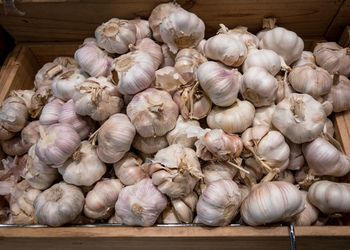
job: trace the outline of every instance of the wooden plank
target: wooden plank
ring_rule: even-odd
[[[348,112],[344,112],[335,114],[335,118],[334,121],[336,137],[337,139],[341,144],[343,148],[345,153],[350,156],[350,111],[346,111]]]
[[[350,45],[350,26],[347,26],[344,30],[339,40],[339,44],[344,47],[349,47]]]
[[[129,18],[127,19],[138,17],[147,18],[152,10],[158,3],[167,1],[153,0],[148,1],[134,0],[124,0],[120,1],[104,0],[97,1],[87,0],[51,3],[25,3],[17,4],[18,8],[26,12],[26,16],[0,16],[0,23],[19,41],[81,41],[84,37],[92,36],[95,29],[98,25],[112,17]],[[278,24],[294,31],[304,37],[322,37],[343,0],[282,0],[278,1],[272,0],[262,0],[258,2],[254,0],[237,0],[233,2],[229,0],[210,1],[212,0],[190,1],[177,1],[184,4],[184,7],[197,14],[207,23],[207,35],[212,35],[217,31],[219,23],[223,23],[230,27],[238,25],[247,25],[254,33],[260,29],[262,17],[274,16],[278,18]]]
[[[326,32],[325,36],[328,40],[337,42],[343,31],[346,26],[350,24],[350,0],[344,0],[344,1],[339,10],[339,11],[328,28],[327,32]]]

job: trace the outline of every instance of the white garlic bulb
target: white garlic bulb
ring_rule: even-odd
[[[232,105],[236,100],[243,80],[242,76],[237,69],[230,69],[219,63],[213,62],[207,62],[200,65],[198,69],[197,74],[200,85],[205,92],[209,97],[213,103],[219,106],[224,107]]]
[[[218,32],[219,33],[224,33],[228,34],[233,37],[244,42],[247,48],[253,47],[257,47],[259,42],[259,39],[253,34],[249,32],[248,33],[248,28],[244,26],[238,26],[230,30],[224,25],[222,24],[220,24],[220,28]]]
[[[193,192],[188,195],[184,197],[171,200],[171,204],[173,208],[174,213],[176,217],[180,222],[187,223],[191,223],[193,220],[194,211],[195,211],[198,199],[198,197],[195,192]]]
[[[290,141],[291,140],[286,140],[287,143],[290,149],[290,151],[288,169],[293,170],[297,170],[301,169],[304,165],[305,161],[304,156],[302,152],[302,145],[300,144],[296,144]]]
[[[205,55],[204,52],[204,50],[205,44],[207,40],[206,39],[202,39],[199,43],[195,49],[200,53],[203,55]]]
[[[111,224],[121,224],[123,223],[121,218],[115,214],[109,218],[108,223]]]
[[[36,145],[35,150],[36,154],[40,160],[46,164],[51,165],[55,165],[57,166],[63,164],[76,150],[79,146],[81,141],[79,134],[75,131],[73,127],[67,124],[55,124],[40,130],[40,139]]]
[[[124,187],[120,192],[118,199],[115,205],[116,214],[121,218],[124,224],[129,225],[150,226],[154,224],[161,213],[167,206],[167,201],[166,196],[161,193],[152,183],[152,180],[148,178],[142,180],[131,186]]]
[[[150,21],[137,18],[138,19],[129,20],[130,25],[131,24],[134,24],[135,28],[135,30],[136,42],[141,40],[144,38],[150,38],[152,34],[151,35],[151,30],[149,24],[149,22]]]
[[[179,113],[178,108],[176,104],[172,99],[169,93],[165,91],[158,90],[153,88],[150,88],[134,96],[132,100],[127,107],[127,114],[139,134],[144,137],[161,136],[165,135],[169,131],[175,127],[177,118]]]
[[[160,66],[160,68],[166,67],[167,66],[171,66],[172,68],[175,64],[175,54],[172,53],[169,48],[166,44],[162,44],[161,47],[162,52],[163,56],[163,60]]]
[[[97,42],[98,46],[110,53],[114,53],[121,54],[126,53],[129,49],[129,44],[135,44],[136,40],[136,29],[135,25],[127,20],[122,20],[117,18],[113,18],[108,21],[97,27],[95,31],[95,35]]]
[[[26,144],[22,141],[20,137],[14,137],[10,139],[5,141],[0,141],[0,143],[1,147],[5,154],[12,156],[21,155],[27,153],[32,144]]]
[[[328,136],[334,137],[335,129],[334,131],[334,126],[331,120],[327,118],[325,124],[323,131],[323,135],[324,133],[327,137]]]
[[[158,69],[163,59],[163,54],[161,48],[161,46],[156,43],[156,42],[149,38],[145,38],[139,41],[138,41],[135,47],[132,47],[133,50],[138,50],[142,52],[146,53],[152,57],[152,64],[154,65],[155,69]]]
[[[64,101],[68,101],[68,100],[73,98],[74,94],[77,90],[77,86],[85,80],[86,78],[84,75],[79,73],[80,72],[75,70],[71,70],[63,73],[57,76],[53,81],[51,89],[52,91],[53,96],[60,99]]]
[[[281,27],[275,27],[264,34],[259,43],[259,47],[263,49],[269,49],[274,51],[282,57],[287,65],[290,65],[301,57],[304,47],[304,43],[302,39],[294,32]]]
[[[236,103],[229,107],[228,108],[214,107],[207,117],[207,122],[209,127],[213,129],[216,128],[224,130],[227,133],[240,133],[246,130],[250,125],[251,127],[255,114],[255,108],[250,102],[246,101],[241,101],[237,99]]]
[[[319,181],[314,183],[309,189],[308,194],[308,198],[310,202],[322,212],[325,214],[340,213],[348,213],[350,210],[350,184],[346,183],[337,183],[324,180],[326,181]]]
[[[102,178],[106,171],[106,167],[104,163],[98,158],[95,147],[91,143],[87,141],[82,141],[80,148],[73,154],[72,158],[67,160],[63,165],[58,168],[59,173],[62,175],[63,179],[66,183],[72,184],[78,186],[90,186]]]
[[[335,112],[340,112],[345,111],[350,109],[350,104],[349,100],[350,96],[350,81],[347,77],[340,75],[338,79],[337,76],[333,76],[334,80],[333,85],[330,90],[330,93],[326,96],[326,100],[332,103],[334,113]]]
[[[210,162],[203,167],[202,166],[203,175],[204,175],[203,179],[205,184],[208,185],[213,182],[220,180],[233,180],[233,179],[237,172],[237,169],[225,162]]]
[[[138,134],[137,134],[134,139],[132,144],[134,148],[143,153],[148,154],[153,154],[157,152],[161,149],[165,148],[169,145],[166,136],[147,137],[143,137]]]
[[[167,91],[170,94],[172,94],[182,86],[186,84],[186,82],[179,73],[177,73],[174,67],[167,66],[160,69],[155,72],[155,80],[153,84],[154,88]]]
[[[338,177],[346,175],[350,170],[350,158],[339,150],[329,142],[320,137],[309,143],[303,144],[302,150],[306,161],[311,170],[313,174],[318,175],[323,175],[334,176]]]
[[[61,100],[57,98],[56,98],[46,104],[43,109],[40,116],[39,120],[41,125],[51,125],[57,123],[58,123],[59,117],[60,116],[62,107],[64,103],[65,102]]]
[[[272,104],[272,105],[255,109],[255,114],[253,122],[253,126],[258,126],[262,125],[264,126],[271,127],[272,125],[272,116],[274,112],[276,105]]]
[[[305,207],[305,202],[301,193],[294,185],[287,182],[276,181],[259,184],[254,187],[242,204],[241,209],[241,215],[245,223],[251,226],[263,225],[269,223],[289,220],[295,215],[303,211]]]
[[[168,45],[171,52],[175,53],[179,50],[185,48],[193,48],[197,46],[200,41],[204,38],[205,29],[205,25],[203,21],[196,15],[181,8],[174,11],[167,16],[162,21],[160,25],[160,34],[162,41]]]
[[[84,214],[88,217],[94,219],[104,219],[110,217],[113,213],[115,204],[118,198],[118,196],[123,186],[118,179],[104,179],[98,182],[97,182],[93,189],[87,193],[85,200],[84,210]]]
[[[192,135],[194,131],[201,130],[201,128],[199,122],[195,120],[185,120],[180,114],[177,120],[175,128],[169,132],[166,136],[167,142],[168,140],[169,145],[174,144],[180,144],[184,146],[184,147],[193,148],[197,138],[196,136]]]
[[[29,149],[28,153],[28,157],[25,168],[24,167],[23,174],[23,178],[28,182],[31,187],[41,190],[44,190],[50,187],[55,180],[56,180],[59,175],[58,174],[57,169],[51,167],[42,162],[36,155],[35,152],[35,145],[34,145]]]
[[[293,63],[293,67],[296,67],[310,64],[311,65],[316,65],[316,60],[314,54],[310,51],[303,51],[301,56],[297,61]]]
[[[133,185],[138,182],[142,179],[146,177],[146,174],[141,166],[142,164],[142,159],[140,158],[136,155],[132,153],[128,152],[123,158],[113,165],[115,174],[120,181],[126,186]]]
[[[39,70],[35,76],[34,85],[36,89],[46,88],[50,88],[52,84],[53,79],[58,75],[62,73],[65,69],[65,67],[57,63],[52,62],[48,62],[50,63],[47,63]]]
[[[135,136],[136,132],[134,125],[130,122],[129,118],[124,114],[119,113],[113,115],[106,121],[101,126],[97,136],[98,141],[97,152],[98,156],[103,162],[108,163],[115,163],[121,159],[130,149],[133,140]]]
[[[204,48],[204,52],[205,56],[213,60],[219,61],[229,66],[234,67],[238,67],[243,63],[246,58],[247,54],[247,49],[244,43],[240,40],[233,37],[228,34],[218,34],[208,39],[205,44]]]
[[[159,150],[152,161],[154,163],[150,166],[149,173],[152,177],[153,184],[156,185],[159,190],[171,198],[176,198],[185,196],[192,192],[197,182],[202,176],[202,174],[199,161],[194,150],[185,147],[179,144],[172,144],[166,148]]]
[[[288,79],[294,90],[301,93],[305,93],[310,95],[316,98],[323,95],[328,94],[331,88],[333,80],[330,74],[325,70],[315,65],[308,64],[302,66],[294,67],[288,75]]]
[[[38,121],[33,121],[31,122],[30,122],[25,126],[21,132],[21,139],[24,144],[32,144],[30,145],[36,144],[40,137],[40,122]]]
[[[243,69],[242,67],[244,74],[249,68],[254,67],[259,67],[263,68],[267,71],[272,75],[275,76],[281,69],[281,61],[280,57],[277,53],[272,50],[266,49],[261,49],[259,50],[255,48],[250,48],[248,51],[247,57],[245,61],[244,60]]]
[[[107,119],[112,115],[116,113],[120,112],[123,106],[123,101],[117,89],[107,78],[103,77],[96,78],[92,77],[87,79],[82,83],[78,87],[78,92],[74,94],[73,98],[75,107],[75,112],[80,115],[85,116],[89,116],[93,119],[97,121],[103,121]]]
[[[83,209],[84,203],[84,196],[82,192],[78,187],[68,184],[61,182],[54,185],[48,189],[39,194],[37,198],[34,203],[35,211],[35,218],[38,224],[47,225],[51,226],[56,227],[63,225],[72,221],[80,214]]]
[[[331,74],[337,74],[344,75],[350,77],[350,49],[341,47],[341,46],[334,42],[325,42],[323,43],[318,43],[315,47],[313,52],[316,59],[317,64],[326,70]]]
[[[294,218],[294,222],[296,226],[310,226],[316,222],[318,218],[319,213],[318,209],[311,204],[307,196],[308,194],[309,193],[305,191],[301,191],[303,198],[305,201],[305,208],[301,213],[297,214]]]
[[[175,212],[173,207],[171,206],[167,206],[163,211],[161,215],[158,218],[157,222],[163,224],[180,224],[182,223],[177,216]]]
[[[293,142],[298,144],[307,142],[311,141],[315,139],[319,136],[323,129],[325,123],[326,117],[325,113],[321,104],[314,99],[310,95],[304,94],[297,94],[293,93],[286,97],[284,100],[277,104],[272,120],[273,125],[286,137]]]
[[[176,54],[175,61],[175,65],[174,65],[176,72],[180,74],[183,79],[187,82],[191,82],[197,80],[197,70],[199,66],[207,61],[206,57],[204,56],[196,50],[195,49],[185,48],[187,49],[182,49]]]
[[[228,225],[237,214],[239,212],[239,208],[241,204],[241,193],[239,188],[236,183],[231,180],[226,180],[222,179],[211,183],[206,187],[203,193],[199,198],[196,209],[199,222],[211,226],[224,226]]]

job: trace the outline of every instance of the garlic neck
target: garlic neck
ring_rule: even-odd
[[[61,65],[56,65],[54,66],[47,71],[46,74],[49,77],[47,78],[52,78],[62,72],[63,68]]]
[[[148,110],[151,112],[156,114],[157,115],[161,115],[164,110],[163,103],[159,104],[155,104],[149,107]]]
[[[262,25],[263,29],[272,29],[276,27],[276,25],[277,19],[275,18],[265,18],[263,19],[263,23]]]

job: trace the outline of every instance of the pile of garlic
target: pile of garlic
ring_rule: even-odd
[[[340,145],[333,137],[334,129],[329,114],[350,110],[350,49],[331,42],[319,43],[312,52],[304,51],[304,42],[296,33],[275,25],[275,19],[266,19],[262,30],[256,36],[240,26],[230,30],[222,24],[217,34],[204,40],[205,25],[198,16],[172,2],[158,5],[152,12],[148,20],[126,20],[114,18],[96,28],[95,38],[87,38],[75,53],[74,58],[60,57],[44,65],[35,76],[34,89],[13,91],[0,107],[0,224],[42,224],[50,226],[102,223],[148,226],[158,223],[197,223],[212,226],[224,226],[234,223],[255,226],[276,223],[294,223],[300,226],[331,223],[337,223],[342,214],[350,212],[350,184],[346,183],[350,167],[350,158],[344,154]]]

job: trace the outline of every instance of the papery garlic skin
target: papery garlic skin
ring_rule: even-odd
[[[328,135],[332,137],[334,137],[335,129],[334,131],[334,126],[331,120],[327,118],[325,124],[323,131],[323,134]]]
[[[277,88],[275,103],[277,104],[281,102],[285,98],[291,94],[296,92],[295,91],[291,86],[286,76],[278,75],[276,77],[278,87]]]
[[[317,208],[312,205],[307,196],[308,194],[309,193],[305,191],[301,191],[303,198],[305,201],[305,208],[301,213],[297,214],[294,218],[294,222],[296,226],[310,226],[316,222],[318,218],[319,212]]]
[[[245,223],[251,226],[256,226],[274,222],[284,221],[288,220],[298,213],[302,212],[305,207],[305,202],[301,193],[294,185],[287,182],[276,181],[259,184],[253,189],[248,196],[243,202],[241,208],[241,216]]]
[[[288,169],[285,170],[281,173],[279,173],[277,178],[275,179],[278,181],[283,181],[293,184],[295,183],[295,179],[292,171]]]
[[[28,151],[32,144],[28,144],[24,143],[23,142],[20,137],[15,137],[5,141],[0,141],[0,144],[2,149],[6,154],[11,156],[22,155],[28,152]]]
[[[248,51],[247,57],[245,61],[244,60],[243,69],[242,67],[244,74],[249,68],[254,67],[259,67],[263,68],[267,71],[272,75],[275,76],[281,69],[281,61],[280,57],[277,53],[272,50],[265,49],[261,49],[259,50],[255,48],[250,48]]]
[[[179,51],[176,55],[175,60],[175,64],[174,66],[176,70],[186,82],[189,82],[197,80],[197,70],[199,66],[207,61],[206,57],[197,51],[198,50],[186,48]]]
[[[350,77],[350,49],[341,47],[341,46],[334,42],[325,42],[323,43],[318,43],[315,47],[313,52],[316,59],[317,64],[326,70],[331,74],[337,74],[344,75]]]
[[[205,25],[203,21],[196,15],[181,8],[171,13],[170,15],[163,19],[160,25],[160,35],[163,42],[167,44],[171,52],[175,53],[179,50],[185,48],[193,48],[197,46],[200,41],[204,38],[205,29]]]
[[[54,99],[50,102],[45,105],[41,113],[39,120],[41,125],[51,125],[57,123],[58,123],[59,117],[64,101],[61,100],[56,98],[57,99]]]
[[[287,143],[290,149],[290,151],[288,169],[293,170],[297,170],[301,169],[304,165],[305,164],[305,160],[304,156],[302,152],[302,147],[300,144],[296,144],[288,140],[286,140]]]
[[[340,112],[348,110],[350,110],[350,104],[349,100],[350,96],[350,81],[347,77],[340,75],[338,79],[334,79],[334,83],[330,90],[329,94],[326,96],[326,100],[332,103],[334,113],[335,112]],[[335,76],[332,77],[335,78]]]
[[[152,179],[147,178],[140,181],[134,185],[125,187],[120,191],[118,199],[115,205],[116,214],[123,220],[123,224],[130,225],[149,226],[153,225],[156,221],[161,212],[166,208],[167,202],[166,196],[161,193],[152,183]]]
[[[333,176],[338,177],[346,175],[350,170],[350,158],[339,150],[329,142],[320,137],[309,143],[303,144],[302,150],[306,161],[308,164],[314,175],[321,175]]]
[[[191,223],[193,220],[194,210],[195,212],[197,201],[198,201],[198,197],[195,192],[193,192],[188,195],[182,198],[174,199],[170,200],[173,207],[173,210],[176,216],[179,220],[180,222],[187,223]]]
[[[140,158],[136,155],[132,153],[128,152],[123,158],[113,165],[115,174],[122,183],[127,186],[135,184],[147,176],[143,169],[141,165],[142,165],[142,159]]]
[[[139,134],[144,137],[161,136],[165,135],[168,131],[172,130],[175,126],[179,111],[178,107],[171,97],[170,94],[165,91],[158,90],[153,88],[150,88],[134,96],[132,100],[127,107],[126,112],[131,121],[134,125],[138,133]]]
[[[269,49],[274,51],[282,57],[287,65],[290,65],[301,57],[304,47],[304,43],[302,39],[294,32],[281,27],[275,27],[264,34],[259,43],[259,47],[263,49]]]
[[[166,137],[167,136],[149,137],[143,137],[137,134],[134,139],[132,144],[135,149],[146,154],[153,154],[157,152],[161,149],[165,148],[169,145],[167,140]]]
[[[40,122],[38,121],[31,121],[33,122],[29,122],[28,125],[25,126],[21,132],[21,138],[23,143],[26,144],[32,144],[30,145],[36,144],[40,137],[39,129],[40,127]]]
[[[72,159],[68,159],[63,165],[58,168],[59,173],[61,174],[63,179],[66,183],[71,184],[78,186],[90,186],[102,178],[106,171],[107,170],[105,164],[98,158],[95,147],[91,143],[87,141],[83,141],[79,149],[73,154]]]
[[[141,40],[144,38],[150,38],[152,34],[151,31],[148,20],[138,19],[132,19],[134,20],[129,20],[129,24],[130,23],[135,25],[135,30],[136,42]]]
[[[227,27],[222,24],[220,24],[220,28],[221,27],[218,32],[219,33],[229,34],[231,36],[237,39],[243,41],[247,48],[253,47],[257,47],[259,42],[259,39],[253,34],[249,32],[248,33],[248,28],[244,26],[238,26],[233,29],[229,30]]]
[[[43,129],[40,133],[40,139],[36,145],[35,152],[39,159],[46,164],[51,165],[60,165],[64,163],[75,151],[79,147],[81,140],[79,135],[70,125],[64,124],[55,124]]]
[[[273,125],[285,136],[294,143],[299,144],[311,141],[315,139],[319,136],[323,129],[326,118],[326,115],[321,104],[314,99],[310,96],[306,94],[297,94],[293,93],[285,98],[284,100],[277,104],[272,120]]]
[[[62,66],[67,68],[68,69],[76,69],[80,66],[78,64],[73,57],[61,56],[59,56],[53,60],[53,63],[55,63]]]
[[[242,41],[235,38],[227,34],[219,34],[212,37],[207,40],[204,47],[204,52],[205,56],[209,58],[223,63],[228,66],[235,67],[239,67],[244,61],[247,55],[247,49],[245,45]]]
[[[166,44],[162,44],[161,47],[162,52],[163,56],[163,60],[160,66],[160,68],[166,67],[167,66],[171,66],[172,68],[175,64],[175,54],[172,53],[169,48]]]
[[[34,83],[36,89],[47,88],[51,88],[52,82],[55,77],[60,74],[65,70],[65,67],[57,63],[52,62],[48,62],[50,63],[47,63],[36,73]]]
[[[136,134],[136,131],[134,126],[130,121],[128,117],[124,114],[119,113],[113,115],[106,121],[102,125],[98,133],[98,141],[97,152],[98,156],[103,162],[108,163],[114,163],[120,160],[130,149],[133,140]]]
[[[109,224],[121,224],[123,223],[121,218],[115,214],[113,216],[112,215],[108,221]]]
[[[114,211],[114,207],[117,200],[119,194],[123,187],[122,183],[117,179],[104,179],[98,182],[97,182],[93,189],[86,194],[84,209],[84,214],[88,217],[94,219],[104,219],[110,217]]]
[[[255,109],[255,114],[253,122],[253,127],[256,126],[263,126],[272,127],[272,116],[274,112],[276,105],[272,104],[272,105]]]
[[[316,65],[316,60],[314,54],[310,51],[303,51],[301,56],[297,61],[293,63],[293,67],[296,67],[310,64],[311,65]]]
[[[325,181],[318,181],[313,184],[309,189],[307,198],[308,197],[309,201],[321,211],[325,214],[340,213],[348,213],[350,210],[350,184],[346,183],[337,183],[329,181],[323,180]]]
[[[156,154],[152,162],[155,163],[150,166],[149,174],[151,175],[153,184],[156,185],[159,190],[171,198],[177,198],[185,196],[192,192],[197,182],[202,175],[199,161],[194,150],[186,148],[179,144],[172,144],[166,148],[159,150]]]
[[[68,101],[68,100],[73,98],[74,94],[77,90],[77,86],[85,80],[86,80],[86,77],[82,74],[75,70],[71,70],[63,73],[57,76],[53,81],[51,89],[52,91],[53,96],[60,99],[64,101]]]
[[[225,162],[209,162],[209,163],[205,165],[202,169],[204,177],[203,179],[205,184],[208,185],[213,182],[221,180],[233,180],[233,179],[237,172],[237,169]]]
[[[175,128],[169,132],[166,136],[167,142],[168,140],[169,145],[174,144],[180,144],[184,146],[184,147],[193,148],[196,141],[197,141],[197,137],[192,135],[193,131],[200,130],[201,130],[201,128],[199,122],[195,120],[188,120],[186,121],[180,114],[177,120]]]
[[[216,128],[224,130],[227,133],[240,133],[247,129],[252,124],[255,114],[255,108],[250,102],[246,101],[241,101],[237,99],[236,103],[231,106],[227,108],[214,107],[207,117],[207,122],[209,127],[213,129]]]
[[[224,226],[229,225],[232,220],[239,211],[239,208],[241,204],[241,193],[236,183],[231,180],[219,180],[209,184],[202,194],[199,198],[196,209],[198,218],[200,222],[206,225],[213,226]]]
[[[165,208],[162,213],[158,219],[158,223],[167,224],[180,224],[182,223],[177,216],[175,212],[173,207],[171,206],[169,206]]]
[[[84,196],[82,192],[78,187],[68,184],[61,182],[54,185],[40,194],[37,198],[34,203],[35,211],[35,218],[38,224],[46,225],[56,227],[66,224],[72,221],[80,214],[83,209],[84,203]]]
[[[138,50],[142,52],[146,53],[152,57],[153,58],[152,63],[154,65],[155,69],[158,69],[160,64],[162,63],[163,58],[163,54],[161,48],[161,46],[156,43],[156,42],[149,38],[144,38],[136,43],[136,46],[132,49]]]
[[[200,65],[197,72],[198,79],[201,86],[213,103],[221,107],[226,107],[232,105],[236,101],[239,90],[242,84],[243,80],[242,76],[237,69],[230,69],[219,63],[213,62],[207,62]]]
[[[153,84],[154,88],[167,91],[170,94],[172,94],[181,87],[181,86],[186,84],[185,80],[183,79],[179,73],[177,73],[174,67],[167,66],[160,69],[155,72],[155,81]]]
[[[117,18],[113,18],[108,21],[97,27],[95,31],[95,35],[97,42],[98,46],[110,53],[114,53],[121,54],[126,53],[129,49],[129,44],[135,44],[136,40],[136,29],[135,25],[127,20],[122,20]]]

